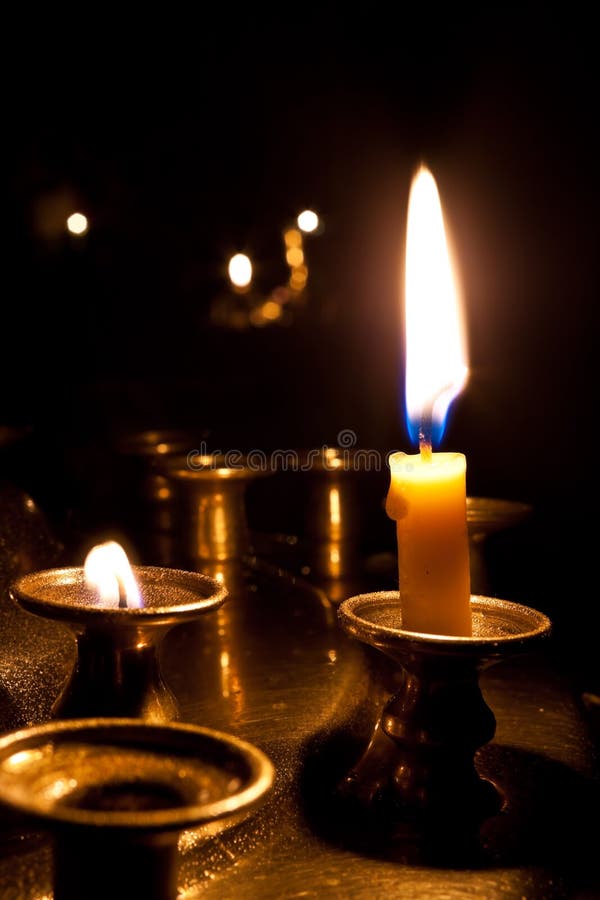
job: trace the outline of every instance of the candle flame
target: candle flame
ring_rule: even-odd
[[[113,541],[94,546],[87,555],[84,565],[85,584],[90,588],[98,591],[102,605],[116,607],[139,607],[143,605],[139,589],[127,556],[122,546]]]
[[[468,373],[466,350],[458,289],[447,242],[440,199],[435,179],[427,168],[421,167],[413,179],[409,200],[406,247],[405,290],[406,366],[406,412],[409,435],[415,443],[420,442],[425,453],[441,440],[445,427],[449,406],[465,385]]]

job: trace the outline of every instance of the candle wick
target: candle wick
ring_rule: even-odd
[[[419,445],[421,459],[425,462],[431,462],[433,454],[432,453],[432,446],[430,441],[420,440]]]
[[[126,588],[122,580],[117,576],[116,577],[118,588],[118,593],[119,597],[118,606],[119,609],[126,609],[128,608]]]
[[[429,409],[423,415],[420,421],[419,428],[419,448],[422,461],[427,462],[432,462],[432,415]]]

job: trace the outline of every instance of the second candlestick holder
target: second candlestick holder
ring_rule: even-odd
[[[162,677],[159,660],[159,647],[167,631],[175,625],[191,621],[221,605],[227,595],[225,588],[216,580],[206,575],[168,568],[139,566],[132,568],[141,592],[142,606],[125,608],[108,607],[99,602],[94,592],[86,586],[84,571],[81,567],[51,569],[22,576],[10,586],[9,592],[14,601],[29,613],[62,623],[70,628],[77,642],[77,658],[74,671],[52,709],[57,718],[76,718],[82,716],[118,716],[141,717],[158,723],[178,718],[179,712],[175,698]]]
[[[338,611],[341,625],[349,635],[387,654],[400,666],[401,688],[385,705],[366,751],[347,777],[344,789],[369,807],[383,801],[387,809],[405,819],[440,818],[445,821],[466,818],[482,819],[500,809],[502,799],[494,784],[480,777],[475,766],[475,752],[494,737],[495,718],[480,692],[479,677],[483,669],[514,654],[527,651],[550,634],[551,622],[544,614],[526,606],[491,597],[471,596],[472,637],[456,637],[407,631],[403,628],[399,592],[377,592],[353,597],[343,601]]]

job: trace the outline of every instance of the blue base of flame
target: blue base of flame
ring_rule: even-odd
[[[440,445],[446,429],[447,415],[443,419],[432,421],[428,424],[427,428],[423,429],[425,432],[424,437],[430,441],[432,448],[436,448]],[[422,426],[420,421],[410,418],[407,411],[405,409],[404,414],[407,432],[410,442],[415,446],[419,446],[421,439],[421,432]]]

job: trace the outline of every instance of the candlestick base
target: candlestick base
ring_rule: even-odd
[[[54,863],[54,897],[58,900],[98,900],[142,897],[146,900],[175,900],[177,895],[178,837],[183,830],[219,822],[224,827],[240,820],[265,797],[272,784],[273,768],[268,758],[254,745],[214,730],[186,725],[155,725],[127,719],[86,719],[69,722],[56,722],[16,732],[0,739],[0,801],[32,822],[52,831],[55,838]]]
[[[400,665],[402,672],[401,688],[386,704],[365,753],[346,778],[344,789],[365,804],[383,803],[387,810],[404,819],[441,818],[485,818],[500,808],[502,800],[495,786],[479,777],[474,762],[475,751],[491,740],[495,732],[495,719],[480,690],[479,675],[483,669],[512,654],[525,652],[551,632],[551,622],[545,615],[529,607],[490,597],[471,596],[472,637],[458,637],[411,632],[402,628],[399,592],[379,592],[355,596],[344,601],[338,611],[341,625],[351,636],[384,652]]]
[[[60,621],[71,629],[77,641],[77,658],[74,670],[52,708],[56,718],[76,718],[89,715],[139,717],[155,722],[168,721],[179,717],[177,701],[162,677],[158,651],[166,632],[175,625],[192,620],[222,604],[228,593],[218,581],[205,575],[160,567],[132,567],[140,589],[144,606],[126,609],[102,606],[92,591],[86,588],[83,568],[62,568],[43,571],[24,576],[10,586],[9,593],[14,601],[25,610],[41,617]]]

